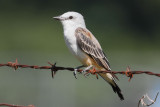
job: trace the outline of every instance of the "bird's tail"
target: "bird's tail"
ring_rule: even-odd
[[[121,90],[116,83],[112,75],[109,73],[103,74],[105,73],[99,73],[100,76],[111,85],[114,92],[117,93],[120,98],[120,100],[124,100],[124,98],[121,92]]]

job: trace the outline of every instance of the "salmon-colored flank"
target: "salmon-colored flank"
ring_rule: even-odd
[[[103,70],[104,68],[98,65],[94,59],[87,55],[87,58],[86,58],[81,61],[84,65],[88,66],[93,65],[94,68],[98,70]]]

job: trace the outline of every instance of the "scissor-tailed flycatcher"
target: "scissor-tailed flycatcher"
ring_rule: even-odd
[[[73,55],[80,60],[83,65],[89,67],[89,69],[92,65],[95,69],[100,70],[106,70],[110,71],[111,70],[110,67],[108,60],[99,43],[92,33],[87,29],[85,23],[84,19],[82,15],[76,12],[67,12],[59,16],[53,18],[59,20],[60,20],[63,26],[64,32],[64,38],[67,46]],[[117,93],[121,100],[124,100],[124,98],[119,87],[118,86],[115,81],[114,78],[113,74],[109,73],[103,74],[105,73],[98,73],[100,76],[112,86],[114,92]]]

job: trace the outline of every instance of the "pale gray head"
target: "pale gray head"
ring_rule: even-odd
[[[77,12],[67,12],[59,16],[53,17],[53,18],[58,20],[61,21],[62,24],[64,28],[69,27],[81,27],[85,28],[85,24],[83,16],[79,13]]]

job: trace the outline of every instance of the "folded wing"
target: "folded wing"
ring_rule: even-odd
[[[77,39],[77,42],[80,48],[86,53],[94,59],[98,65],[106,69],[107,70],[111,70],[110,67],[109,63],[106,56],[103,51],[100,45],[95,37],[87,30],[79,27],[79,28],[76,29],[75,35]]]

